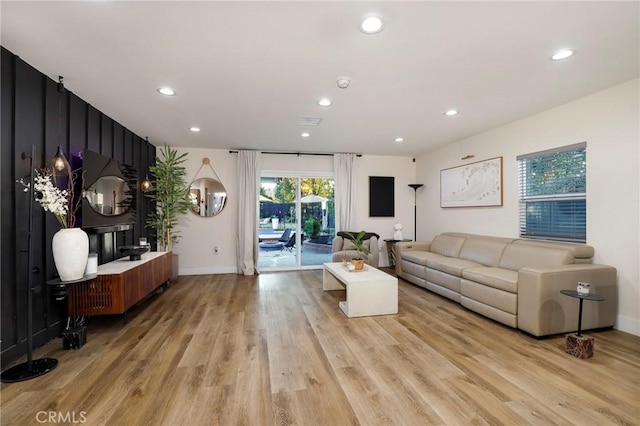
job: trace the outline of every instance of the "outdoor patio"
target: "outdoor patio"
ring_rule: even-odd
[[[259,257],[258,268],[261,270],[286,269],[297,268],[297,252],[295,247],[290,250],[284,247],[279,249],[273,248],[266,248],[262,245],[259,252]],[[306,241],[302,243],[301,260],[301,266],[311,266],[316,265],[320,267],[323,263],[331,261],[331,245],[323,244],[314,244]]]

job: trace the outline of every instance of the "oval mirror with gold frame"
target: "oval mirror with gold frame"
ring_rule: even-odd
[[[226,189],[219,179],[210,163],[209,159],[205,157],[201,166],[189,186],[191,201],[189,208],[191,212],[202,217],[212,217],[220,213],[225,207],[227,199],[227,193]],[[216,177],[203,177],[197,178],[204,165],[208,165],[215,176]]]

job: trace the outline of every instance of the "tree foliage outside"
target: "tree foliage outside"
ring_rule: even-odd
[[[586,192],[586,157],[585,148],[576,150],[560,152],[524,160],[524,164],[526,176],[525,196],[535,196],[584,193]]]
[[[321,223],[318,219],[314,218],[308,218],[304,223],[303,229],[306,234],[312,239],[316,239],[320,235],[321,229]]]
[[[164,149],[160,149],[160,156],[156,156],[156,164],[149,168],[152,179],[152,188],[145,195],[155,202],[157,208],[147,215],[146,226],[155,230],[159,248],[171,252],[173,244],[178,238],[175,228],[178,222],[178,215],[187,213],[191,201],[189,189],[186,180],[187,171],[183,165],[186,160],[187,152],[179,155],[177,151],[165,145]]]
[[[316,240],[320,235],[325,235],[333,229],[335,209],[334,196],[334,180],[329,178],[300,178],[300,198],[313,194],[326,199],[328,201],[314,203],[302,202],[300,216],[302,227],[305,236]],[[260,217],[277,217],[284,226],[294,225],[297,219],[295,210],[297,191],[296,186],[298,179],[294,177],[279,177],[275,178],[262,178],[259,194],[274,202],[261,202],[260,209]]]
[[[320,178],[300,178],[301,192],[301,197],[313,194],[324,197],[332,200],[334,196],[334,187],[332,179]],[[281,177],[283,178],[277,178],[273,196],[275,201],[282,203],[291,203],[295,202],[296,196],[296,178]],[[263,193],[264,192],[261,187],[261,195],[269,197],[269,194]]]

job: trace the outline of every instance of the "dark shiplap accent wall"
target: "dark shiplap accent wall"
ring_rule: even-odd
[[[1,198],[0,203],[1,275],[1,364],[3,370],[11,362],[26,354],[27,325],[27,260],[28,196],[15,181],[30,174],[29,161],[21,158],[23,152],[29,154],[33,144],[37,147],[33,167],[41,167],[54,155],[59,144],[67,156],[71,149],[89,149],[136,168],[140,182],[156,156],[156,148],[66,89],[62,94],[58,92],[57,83],[2,47],[1,56],[0,100],[1,104],[0,153]],[[33,335],[35,347],[41,346],[62,332],[66,316],[66,304],[55,301],[45,283],[57,275],[51,251],[51,239],[60,227],[52,214],[45,213],[36,202],[33,217],[33,266],[35,271],[32,284],[42,290],[33,294]],[[90,234],[90,250],[98,253],[101,264],[120,257],[116,247],[137,242],[141,235],[147,236],[154,245],[152,237],[144,227],[145,218],[152,205],[141,193],[137,198],[137,222],[131,231]]]

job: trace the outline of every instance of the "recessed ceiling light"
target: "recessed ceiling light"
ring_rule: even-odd
[[[200,128],[196,126],[192,126],[191,128],[190,126],[190,131],[195,132],[200,132],[201,130]]]
[[[310,133],[306,132],[302,132],[304,133],[301,133],[301,137],[306,138],[310,137]]]
[[[444,114],[447,116],[454,116],[458,114],[458,111],[454,109],[449,109],[451,110],[447,110]]]
[[[574,55],[574,50],[564,49],[558,51],[554,54],[552,55],[550,59],[556,61],[566,59]]]
[[[404,141],[405,140],[401,137],[398,137],[393,140],[397,143],[400,143]]]
[[[360,30],[366,34],[376,34],[380,32],[384,29],[384,24],[381,18],[377,16],[372,15],[365,17],[362,21],[360,25]]]
[[[169,87],[162,87],[157,89],[157,91],[161,94],[167,96],[175,96],[176,94],[176,92],[172,89]]]
[[[324,107],[328,107],[332,105],[332,101],[327,98],[323,98],[319,100],[318,101],[318,105]]]

